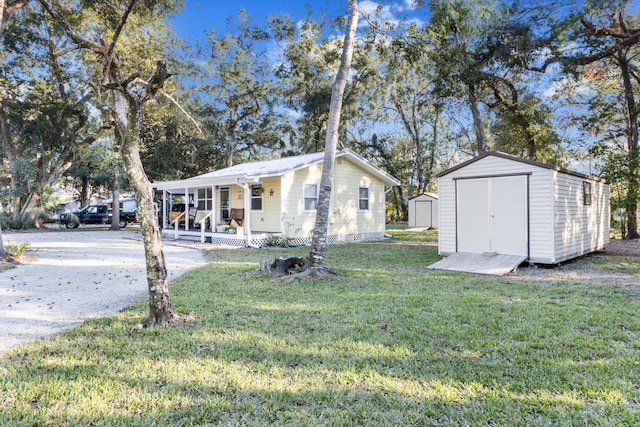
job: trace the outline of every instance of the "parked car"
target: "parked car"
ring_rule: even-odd
[[[64,213],[60,215],[60,222],[68,228],[76,228],[81,224],[111,224],[112,213],[106,205],[88,205],[80,210],[69,213]],[[130,212],[120,211],[120,220],[119,224],[120,228],[125,228],[127,224],[137,222],[137,211]]]

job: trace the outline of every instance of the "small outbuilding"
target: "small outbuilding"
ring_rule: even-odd
[[[427,193],[423,193],[408,200],[408,228],[438,228],[438,195]]]
[[[609,201],[609,185],[602,179],[497,152],[487,152],[438,174],[439,200],[439,253],[444,256],[456,253],[471,253],[517,255],[531,263],[554,264],[592,252],[604,249],[610,240],[609,229],[610,212]]]

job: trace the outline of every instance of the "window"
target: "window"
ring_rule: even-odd
[[[359,190],[359,195],[358,206],[359,210],[364,211],[369,210],[369,188],[365,187],[360,187]]]
[[[304,184],[304,211],[311,211],[316,210],[317,206],[318,196],[318,184]]]
[[[251,185],[251,211],[258,211],[262,210],[263,204],[262,196],[263,192],[262,184],[256,185]]]
[[[212,188],[201,188],[197,190],[197,208],[200,210],[210,210],[212,206],[212,199],[213,199],[212,195],[213,193]]]
[[[591,183],[587,182],[583,182],[583,201],[584,205],[591,205],[592,194],[591,191]]]

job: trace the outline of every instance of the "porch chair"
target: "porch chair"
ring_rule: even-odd
[[[188,221],[189,229],[190,229],[194,228],[194,224],[197,213],[197,208],[195,207],[190,207],[187,216],[188,214]],[[179,227],[185,228],[185,223],[184,218],[181,218],[179,223]]]
[[[229,216],[230,221],[231,220],[235,220],[238,225],[241,226],[243,225],[244,215],[244,209],[240,208],[231,208]]]

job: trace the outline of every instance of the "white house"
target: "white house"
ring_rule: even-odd
[[[133,195],[129,194],[125,194],[120,196],[119,201],[119,207],[121,211],[130,212],[136,210],[136,203]],[[108,199],[106,202],[108,209],[113,210],[113,199]]]
[[[438,196],[430,193],[423,193],[408,200],[408,228],[438,228]]]
[[[439,254],[446,256],[457,252],[492,253],[523,256],[532,263],[555,264],[591,252],[603,249],[609,242],[609,186],[603,180],[549,165],[522,159],[498,152],[488,152],[438,174],[439,202]]]
[[[264,244],[271,235],[285,236],[294,244],[310,244],[315,224],[316,207],[323,164],[324,152],[276,159],[245,163],[186,179],[153,183],[154,188],[162,192],[163,235],[179,238],[190,236],[214,243],[257,246]],[[387,187],[399,185],[399,181],[351,150],[345,149],[336,153],[329,219],[328,242],[382,239],[385,233],[385,198]],[[172,212],[174,205],[180,206],[180,212]]]

